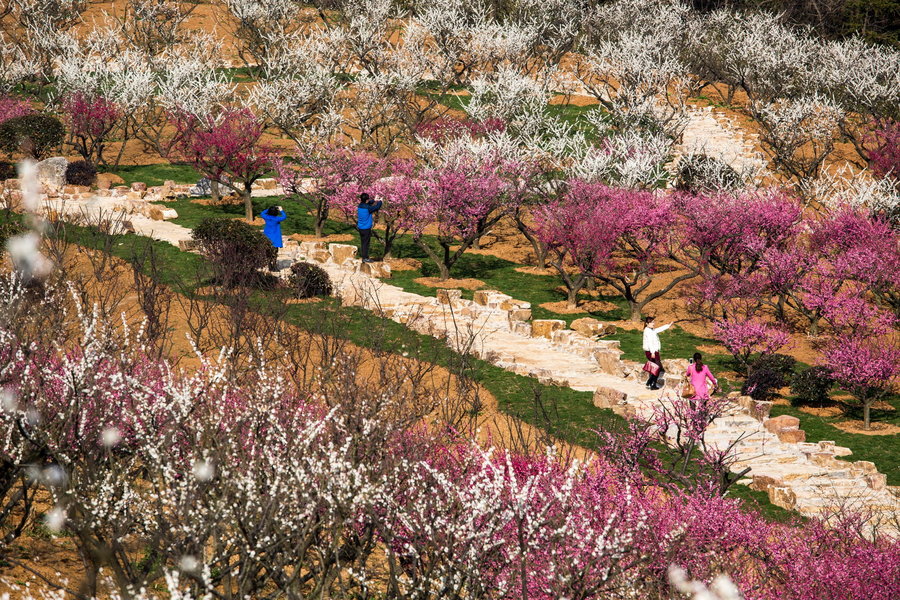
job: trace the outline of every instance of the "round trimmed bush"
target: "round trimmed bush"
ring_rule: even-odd
[[[62,122],[54,116],[43,114],[31,114],[9,119],[0,124],[0,148],[9,154],[21,152],[37,160],[41,160],[45,158],[62,143],[65,132]]]
[[[65,174],[66,183],[70,185],[87,186],[91,186],[96,182],[97,176],[97,169],[90,161],[84,160],[78,160],[68,164]]]
[[[786,385],[786,380],[783,374],[776,370],[768,367],[763,367],[750,372],[742,387],[742,394],[747,395],[756,400],[765,401],[771,400],[776,394],[778,390]]]
[[[227,286],[244,285],[259,281],[258,270],[267,267],[273,266],[277,257],[277,251],[261,231],[241,220],[228,218],[206,218],[192,231],[192,236],[199,244],[201,252],[215,267],[221,283]]]
[[[297,298],[306,298],[331,295],[333,289],[330,277],[326,271],[320,267],[310,263],[298,262],[291,265],[291,274],[289,278],[289,285],[294,292]]]
[[[815,366],[795,374],[791,382],[792,404],[797,405],[805,405],[812,404],[821,405],[829,400],[829,392],[835,383],[827,367]]]

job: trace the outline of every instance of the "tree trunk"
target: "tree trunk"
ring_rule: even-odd
[[[579,289],[575,289],[574,287],[570,287],[567,291],[567,309],[573,309],[577,308],[577,296]]]
[[[245,217],[248,222],[252,222],[253,218],[253,209],[251,191],[251,183],[245,183],[243,197],[244,195],[245,213]]]
[[[869,399],[863,400],[864,422],[864,429],[868,431],[871,427],[871,418],[870,414],[872,401]]]
[[[437,266],[439,270],[440,277],[440,281],[447,281],[450,276],[450,271],[447,265],[439,261],[437,262]]]
[[[218,203],[220,200],[220,195],[219,182],[212,180],[210,180],[211,199],[213,203]]]
[[[443,253],[443,259],[438,254],[429,244],[420,238],[416,238],[415,242],[426,254],[436,266],[438,268],[441,281],[446,281],[449,277],[450,273],[449,254],[449,247],[442,244],[444,252]]]
[[[629,301],[630,313],[630,320],[633,322],[640,322],[642,318],[642,304],[633,301]]]
[[[320,198],[316,208],[315,234],[317,238],[321,238],[323,234],[324,225],[328,215],[328,209],[327,200],[324,198]]]

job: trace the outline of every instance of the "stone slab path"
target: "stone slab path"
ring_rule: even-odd
[[[619,361],[618,342],[593,339],[564,328],[563,321],[530,321],[530,306],[498,292],[476,292],[476,301],[462,299],[456,290],[440,290],[437,297],[427,297],[405,291],[373,275],[389,276],[389,268],[381,263],[365,264],[355,258],[356,247],[347,245],[288,241],[279,254],[280,275],[286,275],[295,261],[316,263],[327,271],[343,304],[361,306],[423,333],[445,338],[450,346],[462,352],[470,352],[502,368],[546,382],[564,385],[580,391],[594,392],[594,403],[630,417],[646,417],[666,399],[666,394],[645,389],[639,371]],[[723,416],[715,420],[707,431],[707,444],[720,448],[735,447],[735,473],[750,467],[749,477],[742,481],[755,489],[766,491],[774,504],[808,515],[827,519],[838,506],[871,512],[873,524],[894,521],[894,525],[883,525],[885,531],[896,533],[900,510],[897,490],[886,485],[886,479],[871,463],[836,460],[852,452],[828,442],[807,443],[792,417],[767,418],[769,408],[744,397],[731,403]],[[125,219],[133,232],[184,248],[191,237],[189,228],[132,214]],[[122,212],[113,199],[99,198],[49,209],[81,222],[95,223]]]

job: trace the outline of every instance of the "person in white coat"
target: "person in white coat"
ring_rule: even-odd
[[[656,390],[660,389],[658,382],[659,378],[664,371],[661,360],[660,355],[661,346],[659,337],[659,333],[668,329],[672,326],[672,322],[657,328],[655,326],[654,318],[649,316],[645,318],[645,324],[643,332],[643,347],[647,361],[643,369],[649,373],[649,377],[646,385],[648,389]],[[653,365],[657,367],[656,372],[654,372]]]

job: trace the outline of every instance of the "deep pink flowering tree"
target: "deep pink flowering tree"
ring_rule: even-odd
[[[516,164],[493,160],[469,160],[422,171],[419,177],[425,184],[425,195],[409,211],[409,229],[417,245],[425,252],[438,268],[441,280],[449,279],[452,268],[473,244],[511,210],[517,195],[510,193],[510,175],[519,172]]]
[[[890,121],[882,122],[872,133],[868,142],[875,147],[869,154],[869,160],[872,171],[879,177],[890,177],[900,182],[900,122]]]
[[[856,282],[868,288],[879,303],[893,311],[900,318],[900,238],[900,234],[887,221],[852,208],[840,208],[812,224],[811,249],[816,255],[828,261],[831,279],[839,282],[850,281]]]
[[[690,292],[691,309],[711,320],[727,319],[730,300],[745,291],[756,289],[758,282],[752,280],[753,275],[762,265],[763,258],[773,249],[786,249],[792,245],[801,229],[801,207],[795,199],[780,193],[761,194],[748,192],[736,195],[722,194],[677,194],[672,201],[680,216],[679,235],[673,238],[675,245],[671,256],[686,268],[700,274],[696,288]]]
[[[419,125],[415,130],[417,135],[438,144],[443,144],[463,136],[473,138],[484,136],[491,133],[505,131],[506,125],[503,120],[498,118],[490,118],[483,121],[475,121],[468,119],[463,120],[446,117],[442,117]]]
[[[9,96],[0,96],[0,123],[12,118],[23,116],[34,113],[34,109],[28,101]]]
[[[788,333],[757,318],[722,320],[715,323],[713,329],[715,337],[729,350],[737,362],[746,367],[752,354],[772,354],[790,344],[790,337]]]
[[[211,115],[202,118],[187,114],[176,115],[173,119],[177,132],[176,151],[181,157],[211,180],[227,187],[244,198],[245,218],[249,221],[253,220],[252,184],[270,170],[275,153],[274,148],[260,141],[265,128],[264,123],[247,109],[227,109],[217,116]]]
[[[600,184],[576,180],[570,182],[568,192],[559,200],[537,208],[535,215],[538,236],[555,254],[554,265],[563,278],[569,292],[569,305],[574,306],[576,294],[587,277],[594,277],[616,290],[629,303],[631,320],[640,320],[643,309],[650,302],[670,292],[674,287],[696,275],[696,270],[677,275],[660,287],[650,288],[664,270],[676,221],[671,202],[666,198],[647,191],[613,188]],[[579,271],[574,276],[567,273],[570,265]]]
[[[62,104],[62,109],[67,119],[71,134],[75,140],[74,145],[76,150],[84,159],[96,164],[106,164],[103,154],[110,136],[118,125],[123,115],[121,110],[116,103],[112,102],[101,96],[91,97],[81,92],[77,92],[65,98]]]
[[[863,408],[864,429],[869,429],[871,422],[871,408],[874,402],[892,390],[900,373],[900,347],[892,336],[875,337],[858,333],[848,333],[835,337],[823,353],[824,364],[829,368],[834,378],[853,395]]]

